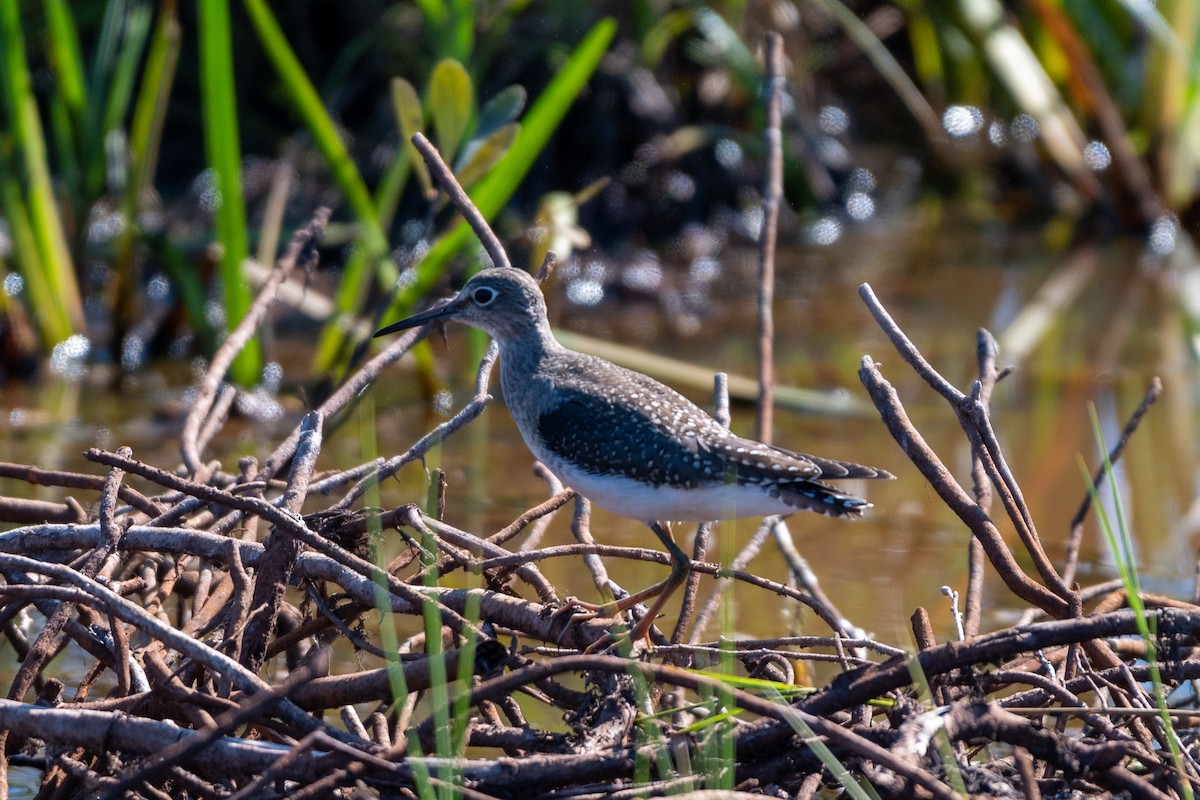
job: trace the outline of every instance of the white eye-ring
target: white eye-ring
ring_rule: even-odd
[[[474,290],[471,296],[473,301],[480,306],[486,306],[493,302],[498,295],[497,291],[489,287],[484,286]]]

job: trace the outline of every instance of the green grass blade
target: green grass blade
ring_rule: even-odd
[[[84,109],[83,136],[80,146],[84,197],[96,197],[103,191],[106,175],[105,155],[104,151],[105,119],[110,84],[120,50],[122,33],[129,10],[129,0],[109,0],[105,5],[100,30],[94,46],[92,61],[88,71],[87,90],[89,101]]]
[[[1155,617],[1147,613],[1142,595],[1132,537],[1098,414],[1094,405],[1089,403],[1089,412],[1094,438],[1102,455],[1116,523],[1115,528],[1100,498],[1098,489],[1081,457],[1080,465],[1093,507],[1126,591],[1127,603],[1134,612],[1137,628],[1144,642],[1154,698],[1159,711],[1173,765],[1179,776],[1183,795],[1189,800],[1194,796],[1183,761],[1181,741],[1168,712],[1166,694],[1157,657],[1157,639]]]
[[[47,0],[45,7],[48,25],[48,41],[50,62],[55,81],[56,90],[51,97],[51,123],[55,140],[55,153],[60,180],[71,188],[72,195],[76,200],[76,213],[82,213],[83,192],[80,187],[81,171],[78,158],[81,148],[83,120],[88,97],[76,26],[70,8],[64,0]]]
[[[129,175],[122,199],[122,210],[126,223],[116,242],[113,260],[114,279],[113,298],[119,314],[128,317],[133,314],[134,291],[131,282],[136,242],[140,234],[137,223],[139,209],[148,189],[153,183],[166,114],[180,53],[180,29],[174,4],[166,4],[160,11],[151,38],[145,64],[140,77],[129,136]],[[212,344],[211,331],[196,325],[196,316],[188,306],[187,292],[195,290],[192,286],[185,287],[177,282],[176,288],[184,299],[194,329],[207,346]]]
[[[77,30],[68,3],[64,0],[46,0],[45,7],[49,31],[50,56],[55,75],[57,92],[65,106],[71,113],[77,125],[81,122],[87,99],[83,61],[79,45]]]
[[[824,765],[834,779],[838,781],[849,796],[855,800],[880,800],[879,795],[872,784],[859,784],[844,764],[842,764],[825,743],[799,715],[788,715],[786,722],[802,737],[803,742]],[[768,699],[781,705],[788,705],[787,701],[777,695],[773,697],[768,692]]]
[[[7,223],[17,270],[23,278],[25,291],[28,297],[29,308],[35,312],[45,344],[50,345],[63,340],[66,336],[50,336],[46,333],[42,310],[55,308],[56,304],[40,259],[36,240],[20,188],[15,178],[15,173],[4,160],[0,159],[0,208]],[[70,335],[68,327],[66,335]]]
[[[132,158],[132,189],[130,193],[136,200],[153,182],[168,104],[180,55],[181,37],[175,6],[170,5],[160,13],[152,38],[144,69],[141,76],[139,93],[135,103],[129,141]]]
[[[942,133],[940,121],[924,97],[892,54],[869,27],[849,8],[840,0],[817,0],[817,4],[834,18],[889,84],[924,130],[926,136],[932,140],[941,139]]]
[[[19,163],[16,174],[24,189],[22,203],[27,213],[41,272],[51,295],[46,306],[36,308],[39,330],[44,342],[52,346],[83,328],[83,312],[73,264],[54,194],[47,158],[46,145],[26,60],[26,46],[19,16],[19,3],[0,3],[0,57],[4,66],[0,73],[0,92],[8,118],[7,124],[15,149],[15,161]]]
[[[406,705],[409,694],[402,662],[399,657],[399,644],[389,590],[379,574],[373,574],[372,580],[375,605],[380,617],[379,629],[381,649],[385,657],[389,687],[393,701],[389,714]],[[375,438],[376,420],[374,397],[368,393],[362,397],[358,407],[360,444],[365,461],[370,462],[378,458],[378,446]],[[415,787],[419,798],[431,798],[435,796],[428,768],[422,760],[419,742],[414,737],[407,740],[408,754],[419,757],[412,762]],[[383,537],[378,515],[369,515],[367,519],[368,535],[371,546],[371,560],[382,569],[387,566],[377,550]],[[369,508],[380,508],[382,503],[377,482],[368,485],[363,499]],[[398,731],[397,736],[407,736],[407,731]]]
[[[242,263],[248,255],[248,240],[244,200],[240,180],[240,159],[229,8],[229,0],[206,0],[197,6],[199,29],[201,87],[205,146],[220,200],[216,215],[217,233],[223,247],[219,268],[223,284],[226,323],[231,328],[246,315],[252,301],[251,288],[242,273]],[[231,365],[231,378],[242,385],[254,385],[261,371],[261,352],[257,339],[252,339]]]
[[[119,50],[107,96],[103,119],[102,136],[106,139],[121,128],[127,116],[133,94],[137,72],[151,27],[153,11],[147,2],[136,2],[125,17]]]

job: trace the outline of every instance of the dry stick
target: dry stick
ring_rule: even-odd
[[[206,416],[202,426],[196,437],[195,449],[197,453],[202,452],[227,421],[229,412],[238,393],[235,387],[226,383],[222,383],[218,391],[211,410]]]
[[[523,551],[530,549],[530,543],[536,543],[555,512],[575,497],[574,489],[565,489],[550,473],[545,472],[554,496],[540,504],[525,511],[510,524],[482,540],[485,544],[500,546],[529,528],[531,534],[518,550]],[[354,518],[336,527],[335,533],[348,535],[365,532],[367,528],[367,516],[357,514]],[[416,556],[416,550],[410,549],[395,558],[387,567],[387,571],[393,574],[407,566]],[[398,527],[402,522],[402,508],[382,514],[379,518],[381,529]],[[453,562],[447,557],[441,560],[437,566],[440,573],[453,568]],[[506,580],[504,572],[500,572],[494,578],[499,582]],[[535,464],[535,470],[539,467],[544,470],[543,465]]]
[[[773,307],[775,272],[775,256],[779,213],[783,191],[782,124],[783,64],[783,39],[778,33],[772,32],[765,36],[766,125],[764,131],[766,158],[766,176],[762,201],[763,217],[759,245],[758,324],[758,375],[759,391],[757,403],[756,434],[759,441],[770,444],[773,434],[773,406],[774,392],[773,347],[774,328]]]
[[[247,624],[242,636],[240,662],[256,674],[262,666],[268,641],[274,629],[281,602],[297,560],[303,548],[303,543],[288,532],[273,527],[264,544],[263,555],[255,578],[250,608],[259,609]],[[279,503],[282,511],[298,516],[308,493],[308,488],[322,446],[322,429],[324,420],[320,412],[311,412],[305,416],[300,429],[300,436],[287,487]]]
[[[838,620],[837,630],[845,632],[847,636],[854,638],[866,635],[865,631],[851,621],[838,609],[824,592],[821,587],[816,573],[797,548],[785,518],[774,515],[763,520],[771,522],[770,530],[775,541],[788,566],[790,576],[804,592],[810,595],[814,601],[824,607],[830,617]]]
[[[636,548],[597,544],[577,544],[552,547],[526,553],[516,553],[504,557],[485,560],[478,565],[480,569],[484,570],[558,557],[570,557],[590,553],[604,556],[619,557],[667,565],[672,564],[672,556],[662,551],[649,548]],[[765,589],[780,596],[798,601],[810,607],[834,631],[840,630],[839,620],[807,594],[780,583],[738,570],[731,570],[720,564],[692,561],[688,568],[703,574],[735,579],[756,587]]]
[[[422,133],[415,133],[411,140],[413,144],[421,154],[433,175],[452,203],[464,218],[484,248],[495,267],[512,267],[511,263],[503,247],[483,216],[454,176],[452,170],[445,164],[437,150]]]
[[[54,522],[82,524],[87,522],[87,512],[77,503],[61,503],[21,498],[0,497],[0,523],[28,524],[42,522]]]
[[[522,551],[535,548],[542,538],[555,512],[576,497],[575,489],[564,488],[560,481],[541,464],[536,463],[534,472],[546,481],[553,495],[550,499],[525,511],[511,523],[487,538],[488,542],[499,545],[503,544],[521,533],[525,528],[529,526],[529,535],[518,550]]]
[[[17,480],[33,485],[85,489],[95,491],[102,490],[106,478],[94,475],[45,469],[37,467],[6,462],[0,462],[0,478]],[[121,485],[118,495],[123,502],[152,517],[156,517],[163,513],[164,509],[157,501],[149,499],[131,487]]]
[[[15,554],[0,554],[0,568],[15,569],[45,575],[64,584],[70,584],[88,593],[108,613],[138,628],[143,633],[203,665],[214,673],[229,679],[238,688],[250,694],[270,688],[265,682],[233,660],[202,642],[146,613],[143,608],[116,594],[96,581],[64,565],[50,564]],[[325,726],[289,702],[281,701],[273,710],[280,718],[293,727],[306,732]]]
[[[124,472],[118,468],[113,468],[107,476],[100,499],[98,513],[101,536],[101,546],[90,553],[80,571],[89,577],[94,577],[108,558],[117,551],[128,520],[123,524],[115,519],[117,499]],[[112,637],[118,687],[121,694],[129,694],[131,690],[130,655],[128,637],[120,621],[110,615],[110,632]],[[126,456],[132,456],[132,449],[123,446],[118,452]]]
[[[860,296],[901,357],[936,391],[944,397],[954,411],[976,454],[980,459],[1021,539],[1040,574],[1050,589],[1062,599],[1069,602],[1072,592],[1063,581],[1045,553],[1020,490],[1007,465],[985,411],[977,400],[962,393],[937,372],[895,322],[875,295],[868,283],[859,287]]]
[[[536,274],[534,275],[535,279],[538,283],[544,283],[550,276],[557,265],[557,256],[554,251],[548,250],[545,255],[543,262]]]
[[[193,481],[130,459],[124,459],[112,453],[94,448],[85,452],[85,458],[112,466],[119,466],[159,484],[253,516],[258,516],[301,540],[310,547],[369,580],[376,581],[417,610],[423,602],[422,592],[389,575],[372,563],[346,550],[309,529],[302,519],[278,508],[274,504],[260,498],[239,496],[208,485]],[[467,623],[460,615],[443,608],[446,622],[460,632]]]
[[[370,486],[393,475],[410,462],[424,457],[425,453],[480,415],[493,398],[486,390],[492,368],[498,355],[498,347],[493,340],[481,361],[476,378],[475,394],[471,401],[452,418],[438,425],[404,453],[371,466],[373,470],[366,472],[338,503],[331,507],[330,511],[345,511],[366,492]],[[418,329],[417,338],[423,338],[436,323],[431,323]],[[313,484],[312,492],[318,491],[318,484]]]
[[[596,545],[595,540],[590,531],[590,503],[588,499],[578,494],[575,497],[574,509],[570,529],[577,542],[587,545]],[[593,586],[607,602],[612,600],[614,583],[609,576],[605,563],[595,552],[588,552],[582,559],[592,578]],[[528,553],[537,551],[523,549],[519,552]]]
[[[1108,466],[1116,464],[1133,434],[1152,405],[1157,401],[1163,389],[1161,379],[1157,376],[1152,379],[1149,387],[1141,402],[1126,424],[1118,440],[1109,452],[1107,462],[1100,465],[1091,480],[1098,492],[1108,474]],[[1071,583],[1074,579],[1078,564],[1078,558],[1083,532],[1083,524],[1092,505],[1091,493],[1087,492],[1069,526],[1069,537],[1067,542],[1062,573],[1064,581]]]
[[[864,356],[859,375],[893,437],[943,500],[980,540],[988,556],[1008,586],[1017,596],[1059,618],[1070,614],[1070,604],[1066,599],[1032,580],[1020,568],[995,525],[985,512],[964,490],[911,423],[894,389],[882,376],[870,356]],[[955,409],[970,400],[950,384],[929,365],[879,303],[868,285],[863,284],[860,293],[878,322],[902,356],[931,386],[950,401]],[[1003,481],[993,479],[998,488],[1003,488]],[[1020,528],[1019,516],[1012,521]]]
[[[1042,545],[1027,504],[1017,483],[1008,466],[987,412],[974,397],[965,397],[956,408],[960,422],[974,452],[979,455],[1009,517],[1012,521],[1039,574],[1050,589],[1071,603],[1074,593],[1062,579]]]
[[[980,541],[991,562],[1008,588],[1017,596],[1059,618],[1067,616],[1070,612],[1069,604],[1024,573],[1008,548],[999,530],[979,505],[965,492],[909,419],[895,390],[882,376],[870,356],[864,356],[859,375],[893,437],[943,501]]]
[[[165,552],[187,551],[219,564],[236,564],[234,553],[249,567],[257,566],[263,546],[189,529],[161,529],[133,525],[124,537],[125,548],[132,550],[150,549]],[[55,549],[84,549],[95,546],[98,536],[98,525],[81,528],[70,526],[45,526],[0,534],[0,551],[11,550],[38,552]],[[324,555],[305,553],[300,556],[294,573],[295,577],[334,582],[342,587],[351,599],[373,608],[375,584],[370,579]],[[548,609],[543,605],[524,600],[498,596],[494,605],[486,606],[484,616],[540,639],[552,635],[555,624],[547,622]],[[222,582],[214,591],[205,607],[184,626],[183,634],[194,635],[210,623],[213,616],[227,605],[232,588],[221,590]],[[593,551],[669,564],[669,557],[655,550],[596,546]],[[532,553],[513,555],[483,563],[482,568],[514,566],[521,561],[534,561],[553,554]],[[607,633],[607,624],[582,625],[578,633],[578,643],[582,647]],[[420,599],[414,601],[402,595],[393,600],[393,610],[411,614],[419,607]],[[587,549],[575,546],[559,555],[576,556]],[[788,591],[778,584],[760,583],[762,587],[772,591]],[[454,600],[455,608],[465,608],[465,595]],[[446,597],[445,593],[431,592],[432,597]],[[706,565],[714,573],[716,566]]]
[[[156,752],[168,743],[199,737],[199,733],[182,727],[171,721],[160,721],[87,710],[72,709],[68,711],[0,701],[0,726],[57,744],[85,747],[107,753],[129,752],[146,754]],[[253,774],[267,768],[287,750],[284,746],[260,741],[227,738],[214,742],[197,756],[196,762],[198,766],[223,774]],[[300,778],[312,779],[311,764],[304,764],[305,769],[296,770]]]
[[[8,699],[21,701],[39,673],[55,652],[54,642],[73,616],[76,606],[74,602],[60,602],[49,615],[46,622],[21,662],[8,692]],[[87,554],[78,574],[89,580],[94,577],[112,548],[116,548],[122,534],[121,526],[114,520],[115,503],[124,473],[120,468],[113,468],[104,481],[101,498],[101,513],[100,530],[103,544]],[[0,753],[2,753],[7,734],[0,732]],[[124,447],[119,451],[126,457],[132,454],[130,449]],[[75,571],[64,565],[63,570]]]
[[[477,380],[475,397],[455,418],[439,426],[405,454],[389,460],[376,471],[363,478],[334,509],[344,509],[357,500],[372,482],[388,477],[409,461],[424,454],[429,447],[437,443],[480,414],[491,398],[487,393],[487,379],[498,352],[497,344],[492,342],[480,366]],[[412,141],[449,198],[467,222],[496,267],[512,267],[509,259],[497,237],[444,162],[433,145],[421,133],[412,136]],[[418,330],[417,336],[422,337],[434,326],[426,325]]]
[[[346,381],[316,409],[327,419],[331,419],[354,400],[368,386],[373,383],[384,369],[400,359],[420,340],[422,333],[414,330],[406,332],[393,340],[391,344],[361,367],[355,374]],[[300,428],[298,426],[259,467],[258,474],[261,479],[270,480],[292,457],[300,437]],[[337,479],[347,473],[339,474],[312,484],[309,489],[314,493],[327,493],[337,486],[361,476]],[[372,469],[377,465],[373,464],[363,469]]]
[[[968,545],[968,581],[964,603],[965,607],[963,627],[965,637],[969,639],[978,633],[982,614],[982,599],[985,556],[980,541],[972,535]],[[996,368],[997,347],[995,340],[988,331],[981,329],[977,335],[977,357],[979,372],[978,384],[979,390],[977,399],[986,409],[990,408],[991,397],[998,375]],[[973,491],[977,505],[990,516],[993,496],[992,484],[978,455],[973,452],[972,467]]]
[[[806,727],[839,747],[893,771],[927,790],[938,798],[957,799],[957,795],[927,771],[900,758],[873,742],[824,718],[781,703],[771,702],[730,686],[723,681],[673,667],[642,662],[612,656],[574,655],[537,663],[487,681],[472,690],[467,702],[474,707],[482,701],[506,695],[520,688],[565,672],[603,671],[620,675],[637,669],[649,681],[668,684],[691,690],[731,695],[736,705],[755,714],[780,721],[802,730]],[[433,723],[432,717],[421,725],[419,730],[428,729]]]
[[[1124,610],[1085,618],[1036,623],[1019,629],[1009,629],[980,635],[968,642],[948,642],[921,652],[915,656],[926,676],[931,677],[1009,657],[1018,652],[1027,652],[1105,637],[1128,635],[1137,629],[1135,612]],[[837,676],[829,686],[797,703],[809,712],[824,716],[868,701],[911,684],[909,656],[893,657],[883,663]],[[1192,618],[1186,626],[1178,619],[1173,620],[1176,629],[1194,635],[1200,628],[1200,619]],[[1167,617],[1160,612],[1156,621],[1161,625],[1167,624]]]
[[[90,553],[80,571],[89,577],[94,577],[109,556],[117,551],[125,527],[115,519],[117,499],[125,472],[119,468],[112,468],[106,477],[99,503],[98,513],[101,536],[101,546]],[[127,458],[132,456],[132,450],[127,447],[120,447],[117,452]]]
[[[999,670],[981,675],[980,686],[989,692],[1000,691],[1010,691],[1017,684],[1028,684],[1043,692],[1048,702],[1057,702],[1056,711],[1074,711],[1087,726],[1102,733],[1106,739],[1125,742],[1136,748],[1141,748],[1140,744],[1125,731],[1118,728],[1103,715],[1112,712],[1108,709],[1090,707],[1058,680],[1035,672],[1012,670]],[[1013,702],[1013,697],[1022,697],[1027,695],[1011,695],[996,702],[1001,706],[1016,713],[1021,704]],[[1152,750],[1144,749],[1136,757],[1152,760],[1156,757]],[[1040,709],[1043,713],[1049,710],[1043,703]],[[1156,708],[1151,713],[1159,713]]]
[[[1021,781],[1021,785],[1027,800],[1043,800],[1036,774],[1032,757],[1027,749],[1018,746],[1014,748],[1013,753]]]
[[[451,545],[464,549],[477,558],[502,556],[509,555],[509,551],[471,534],[441,522],[423,513],[416,505],[409,504],[398,510],[398,516],[402,523],[414,529],[427,534],[438,542],[439,547]],[[541,602],[549,604],[558,603],[558,598],[554,587],[540,572],[535,566],[526,564],[515,570],[537,593]],[[464,565],[473,571],[477,570],[478,562],[471,562],[469,557]],[[417,581],[417,575],[410,582]]]
[[[317,258],[316,245],[323,233],[330,214],[329,208],[318,208],[309,224],[295,232],[284,255],[277,263],[246,314],[217,350],[198,388],[197,395],[181,432],[181,448],[183,461],[190,474],[198,475],[203,468],[199,446],[199,435],[202,423],[212,409],[214,399],[233,360],[251,338],[274,300],[277,289],[299,263],[303,269],[309,270]]]
[[[718,579],[696,619],[689,643],[694,645],[700,637],[719,608],[721,601],[733,584],[733,579],[723,576]],[[771,529],[771,521],[777,517],[767,517],[760,525],[745,547],[740,551],[729,566],[731,571],[736,572],[743,571],[761,550]],[[677,643],[672,636],[672,645]]]
[[[980,739],[1005,742],[1027,748],[1033,754],[1070,772],[1076,770],[1080,764],[1088,764],[1087,774],[1090,779],[1102,781],[1112,792],[1128,792],[1130,796],[1152,800],[1169,800],[1170,796],[1158,790],[1148,781],[1120,766],[1131,754],[1128,747],[1121,743],[1114,742],[1098,745],[1090,744],[1031,725],[1028,721],[991,703],[958,703],[951,707],[945,718],[945,730],[952,740],[970,741]]]
[[[431,328],[426,327],[405,332],[383,351],[369,361],[341,386],[318,408],[328,420],[348,405],[369,385],[373,383],[384,369],[400,359],[418,342],[425,337]],[[345,483],[355,481],[376,470],[382,461],[332,475],[313,484],[309,489],[315,494],[324,494]],[[269,479],[292,457],[299,435],[298,427],[260,467],[259,474],[265,479]],[[549,251],[539,273],[538,281],[543,280],[555,266],[555,255]],[[452,430],[444,431],[444,435],[448,435]]]
[[[189,763],[195,755],[219,740],[226,737],[239,727],[261,717],[267,713],[271,704],[286,697],[313,677],[312,669],[307,665],[302,665],[299,669],[292,671],[284,682],[280,685],[258,693],[242,701],[239,706],[223,713],[214,720],[213,724],[198,732],[196,736],[178,740],[157,751],[142,761],[108,793],[108,797],[120,797],[123,791],[132,789],[142,782],[154,783],[173,765]],[[364,735],[362,743],[370,742]]]
[[[552,518],[552,513],[538,514],[538,510],[553,505],[553,511],[564,505],[576,496],[576,490],[564,486],[560,479],[541,462],[535,461],[532,468],[534,475],[542,479],[553,496],[550,500],[525,512],[513,523],[489,537],[489,540],[496,544],[502,544],[520,531],[513,528],[526,516],[534,515],[529,535],[517,550],[522,551],[537,549],[544,537]]]
[[[682,643],[694,612],[700,579],[700,575],[689,571],[685,580],[682,599],[677,622],[670,638],[670,644],[675,645]],[[725,428],[729,428],[731,423],[728,375],[722,372],[713,375],[715,408],[714,418]],[[714,522],[710,521],[698,525],[693,545],[692,560],[705,562],[712,538]],[[706,619],[702,616],[694,628],[688,641],[693,644],[703,635]],[[677,666],[687,666],[683,662],[678,662]],[[710,597],[709,605],[713,602]]]

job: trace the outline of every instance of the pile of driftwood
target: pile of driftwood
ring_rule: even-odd
[[[628,621],[578,613],[537,568],[543,559],[569,557],[585,562],[601,588],[619,595],[604,560],[634,558],[670,564],[664,552],[598,545],[590,539],[586,504],[547,475],[548,499],[498,532],[474,533],[455,529],[413,504],[387,510],[363,506],[364,493],[483,411],[494,350],[480,367],[476,395],[461,411],[399,456],[317,475],[323,426],[425,334],[414,330],[394,340],[301,422],[275,452],[231,466],[204,460],[206,447],[225,419],[236,391],[222,382],[227,368],[293,270],[311,268],[326,212],[296,235],[249,314],[211,363],[181,432],[182,466],[168,470],[138,461],[128,450],[86,452],[105,472],[64,472],[0,464],[0,477],[79,494],[60,503],[0,498],[0,519],[21,526],[0,534],[0,617],[5,638],[22,662],[0,707],[0,788],[13,764],[41,770],[40,798],[484,797],[812,797],[829,790],[885,797],[1112,795],[1152,798],[1184,796],[1199,778],[1190,719],[1160,707],[1160,699],[1200,675],[1194,652],[1200,606],[1143,596],[1154,636],[1144,637],[1121,585],[1076,586],[1072,556],[1062,570],[1049,560],[991,428],[987,404],[998,374],[991,337],[980,334],[980,379],[964,394],[925,362],[866,286],[862,296],[909,366],[948,401],[974,452],[973,490],[964,489],[909,421],[899,398],[869,357],[859,373],[885,424],[923,477],[973,534],[961,639],[938,644],[921,609],[912,618],[918,653],[863,638],[816,592],[797,590],[697,556],[674,631],[643,643],[620,640]],[[729,580],[805,603],[828,628],[828,635],[763,641],[702,642],[698,638]],[[1029,610],[1019,626],[980,632],[981,579],[989,565]],[[429,147],[424,155],[498,266],[508,259]],[[556,510],[573,503],[577,546],[540,547],[538,532]],[[87,652],[93,667],[69,686],[54,672],[54,657],[67,647]],[[829,684],[797,690],[794,665],[820,659],[840,669]],[[400,530],[409,546],[389,564],[374,559],[380,530]],[[990,515],[995,504],[1016,530],[1023,553],[1013,553]],[[440,578],[465,570],[478,588],[444,588]],[[701,668],[732,662],[738,680]],[[136,491],[126,477],[136,476],[155,490]],[[334,646],[357,656],[331,663]],[[1127,432],[1158,393],[1155,385]],[[397,641],[394,630],[422,631]],[[783,523],[768,518],[764,535]]]

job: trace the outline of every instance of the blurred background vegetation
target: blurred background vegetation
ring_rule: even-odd
[[[1197,38],[1200,6],[1192,0],[1032,0],[1017,4],[988,0],[818,0],[702,3],[665,0],[626,2],[507,1],[261,0],[47,0],[0,3],[0,372],[9,377],[97,361],[137,370],[149,357],[206,355],[247,308],[256,280],[286,234],[323,202],[336,208],[319,276],[310,276],[309,314],[321,331],[311,371],[318,378],[343,369],[374,322],[415,302],[450,266],[481,259],[464,226],[430,196],[430,179],[405,141],[416,130],[427,131],[520,261],[537,264],[546,250],[600,249],[627,269],[626,290],[637,291],[639,254],[648,249],[714,253],[728,241],[755,239],[760,211],[762,36],[769,29],[784,35],[788,62],[785,241],[821,247],[892,206],[916,210],[915,220],[937,219],[949,205],[971,217],[1038,226],[1053,247],[1120,234],[1144,237],[1148,259],[1191,254],[1184,233],[1195,225],[1200,148]],[[259,382],[263,356],[250,347],[234,368],[243,386]]]

